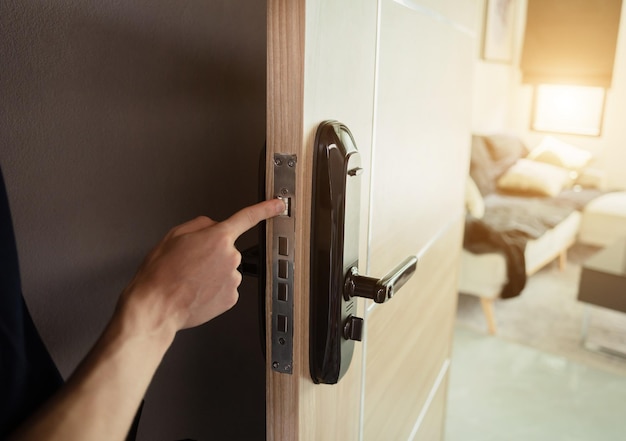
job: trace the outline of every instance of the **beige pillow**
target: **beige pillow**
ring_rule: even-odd
[[[525,159],[520,159],[499,178],[497,182],[497,187],[501,190],[518,193],[524,193],[533,195],[556,196],[565,187],[571,185],[571,178],[568,170],[548,164]]]
[[[593,155],[588,151],[577,147],[550,136],[546,136],[537,147],[530,152],[527,158],[536,161],[546,163],[571,170],[579,170],[586,166],[592,158]]]
[[[576,179],[575,184],[585,188],[593,188],[603,190],[605,190],[607,186],[607,177],[606,172],[598,169],[592,168],[585,168]]]
[[[480,191],[472,178],[468,176],[466,185],[465,194],[465,204],[467,212],[476,218],[481,218],[484,216],[485,208],[484,200]]]

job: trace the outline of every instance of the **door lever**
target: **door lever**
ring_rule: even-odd
[[[406,283],[416,270],[417,264],[417,256],[410,256],[390,272],[381,279],[360,275],[358,273],[358,268],[354,266],[347,273],[344,285],[344,297],[347,301],[352,297],[361,297],[371,299],[378,303],[383,303],[390,298]]]

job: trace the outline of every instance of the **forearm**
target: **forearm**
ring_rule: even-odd
[[[118,310],[97,343],[58,394],[27,422],[22,427],[12,439],[29,441],[44,439],[54,441],[91,440],[124,440],[135,414],[153,375],[174,338],[175,331],[165,326],[150,328],[135,318],[127,311]]]

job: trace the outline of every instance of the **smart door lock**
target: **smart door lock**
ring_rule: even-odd
[[[314,148],[313,183],[311,218],[310,293],[310,370],[314,383],[336,384],[348,369],[354,351],[354,341],[361,341],[364,320],[356,316],[356,297],[364,297],[382,303],[391,298],[394,294],[415,272],[417,261],[415,256],[409,257],[396,268],[381,279],[358,275],[361,179],[362,167],[361,158],[351,133],[346,126],[336,121],[325,121],[318,127]]]
[[[417,258],[412,255],[381,279],[360,275],[358,271],[361,178],[362,168],[361,159],[352,135],[346,126],[336,121],[325,121],[318,127],[314,148],[313,182],[311,216],[310,271],[310,372],[314,383],[335,384],[346,373],[352,358],[355,341],[361,341],[364,323],[362,319],[356,316],[356,297],[369,298],[380,304],[386,302],[403,286],[416,270]],[[274,197],[288,198],[289,210],[274,219],[273,234],[270,242],[266,243],[265,224],[261,223],[259,231],[259,245],[244,251],[240,269],[244,274],[259,277],[261,344],[275,372],[291,375],[293,364],[293,284],[295,237],[295,189],[297,162],[296,156],[275,153],[273,157]],[[271,348],[265,348],[265,246],[272,250],[271,320],[267,323],[271,330]],[[259,200],[265,200],[265,149],[261,155],[259,170],[260,189]]]

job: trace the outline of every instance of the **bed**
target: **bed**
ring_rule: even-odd
[[[583,152],[579,161],[562,159],[557,166],[554,151],[563,154],[563,146],[552,138],[530,152],[518,137],[507,135],[473,135],[467,201],[468,208],[459,280],[459,292],[479,296],[490,334],[496,334],[496,326],[493,307],[495,299],[509,299],[521,295],[528,276],[557,259],[560,269],[566,265],[567,249],[575,243],[581,220],[581,211],[588,202],[602,194],[601,190],[594,188],[583,188],[575,183],[592,156],[583,151],[573,150],[577,154]],[[550,154],[541,156],[548,149]]]

